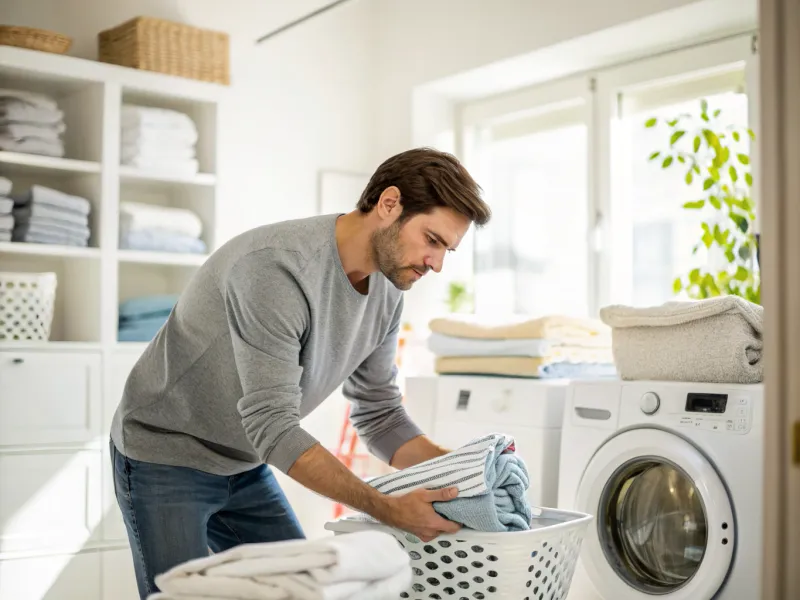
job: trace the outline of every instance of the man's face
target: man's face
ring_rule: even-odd
[[[375,232],[372,237],[372,249],[374,258],[379,269],[394,286],[401,290],[407,290],[430,270],[440,272],[443,264],[445,253],[456,249],[470,226],[469,219],[449,208],[438,207],[429,213],[417,215],[405,221],[397,220],[390,225]]]

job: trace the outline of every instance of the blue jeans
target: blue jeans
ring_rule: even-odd
[[[126,526],[132,553],[139,593],[142,600],[159,591],[153,581],[156,576],[183,562],[223,551],[244,543],[258,543],[304,538],[304,534],[295,515],[274,475],[266,465],[235,476],[218,476],[192,469],[135,461],[121,454],[111,441],[111,455],[114,472],[115,493]]]

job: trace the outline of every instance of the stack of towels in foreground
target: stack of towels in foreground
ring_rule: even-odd
[[[121,164],[149,171],[156,171],[174,175],[192,175],[197,173],[199,169],[195,148],[198,137],[198,132],[195,124],[189,116],[177,111],[166,109],[124,104],[121,109]]]
[[[4,177],[0,177],[0,242],[7,242],[11,241],[14,224],[13,208],[14,204],[12,199],[8,197],[12,188],[12,182]]]
[[[507,435],[496,433],[475,439],[444,456],[427,461],[413,467],[372,479],[368,483],[383,494],[394,496],[401,496],[417,489],[440,489],[457,486],[459,492],[458,497],[450,501],[433,503],[434,509],[445,518],[473,530],[487,532],[524,531],[530,529],[532,510],[527,495],[529,476],[525,463],[516,453],[514,438]],[[358,514],[347,519],[374,522],[368,515]]]
[[[0,150],[57,157],[63,157],[65,153],[64,144],[61,137],[66,128],[63,119],[63,112],[59,109],[55,100],[49,96],[20,90],[0,89]]]
[[[19,193],[13,192],[9,195],[13,203],[13,226],[12,241],[19,242],[50,244],[84,247],[88,246],[91,233],[89,225],[91,206],[89,200],[40,185],[33,185],[28,190]],[[4,229],[0,223],[0,230]]]
[[[156,584],[161,592],[151,596],[150,600],[395,600],[411,586],[412,576],[409,556],[391,535],[375,531],[365,531],[312,541],[303,540],[261,544],[243,545],[221,553],[182,564],[156,577]]]
[[[203,229],[202,221],[196,213],[187,209],[160,206],[134,202],[120,202],[119,249],[197,254],[207,253],[207,245],[200,239]]]
[[[736,296],[722,296],[698,301],[672,301],[659,306],[640,308],[618,305],[603,307],[600,312],[601,319],[612,331],[613,353],[621,378],[625,380],[659,380],[751,384],[763,382],[763,307]]]
[[[498,323],[468,316],[433,319],[429,325],[432,333],[428,341],[428,347],[436,356],[435,371],[440,374],[458,374],[545,378],[592,378],[616,376],[611,347],[611,334],[602,323],[593,320],[554,315],[531,319],[518,317]]]
[[[118,341],[123,342],[148,342],[152,340],[167,320],[178,299],[178,295],[154,295],[132,298],[119,304]]]

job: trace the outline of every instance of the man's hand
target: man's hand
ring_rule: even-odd
[[[424,542],[428,542],[442,534],[446,533],[455,534],[460,530],[461,526],[440,516],[434,509],[432,505],[433,502],[444,502],[456,498],[458,491],[456,487],[436,491],[420,489],[399,497],[389,498],[389,510],[387,514],[374,517],[385,523],[396,528],[413,534]]]

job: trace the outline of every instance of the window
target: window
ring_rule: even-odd
[[[476,170],[493,212],[492,222],[475,236],[474,267],[475,310],[478,314],[499,312],[538,315],[565,311],[571,314],[585,315],[589,312],[587,220],[588,192],[588,143],[587,106],[584,98],[574,96],[577,88],[572,87],[563,99],[536,105],[536,96],[529,97],[530,104],[522,111],[479,115],[472,126],[471,168]]]
[[[649,160],[652,154],[671,144],[665,122],[681,114],[700,116],[702,98],[708,102],[711,114],[720,109],[717,127],[757,128],[751,116],[757,111],[752,83],[755,79],[751,36],[744,36],[654,57],[509,94],[468,103],[459,107],[460,155],[483,188],[494,213],[491,224],[474,237],[474,289],[476,313],[565,314],[594,317],[601,306],[613,303],[652,306],[676,298],[673,281],[700,266],[714,268],[718,257],[702,249],[692,251],[702,234],[701,224],[710,214],[685,209],[683,204],[703,197],[702,178],[687,185],[682,172],[663,168],[660,160]],[[657,127],[645,127],[646,120],[656,117]],[[691,145],[693,136],[682,141]]]

